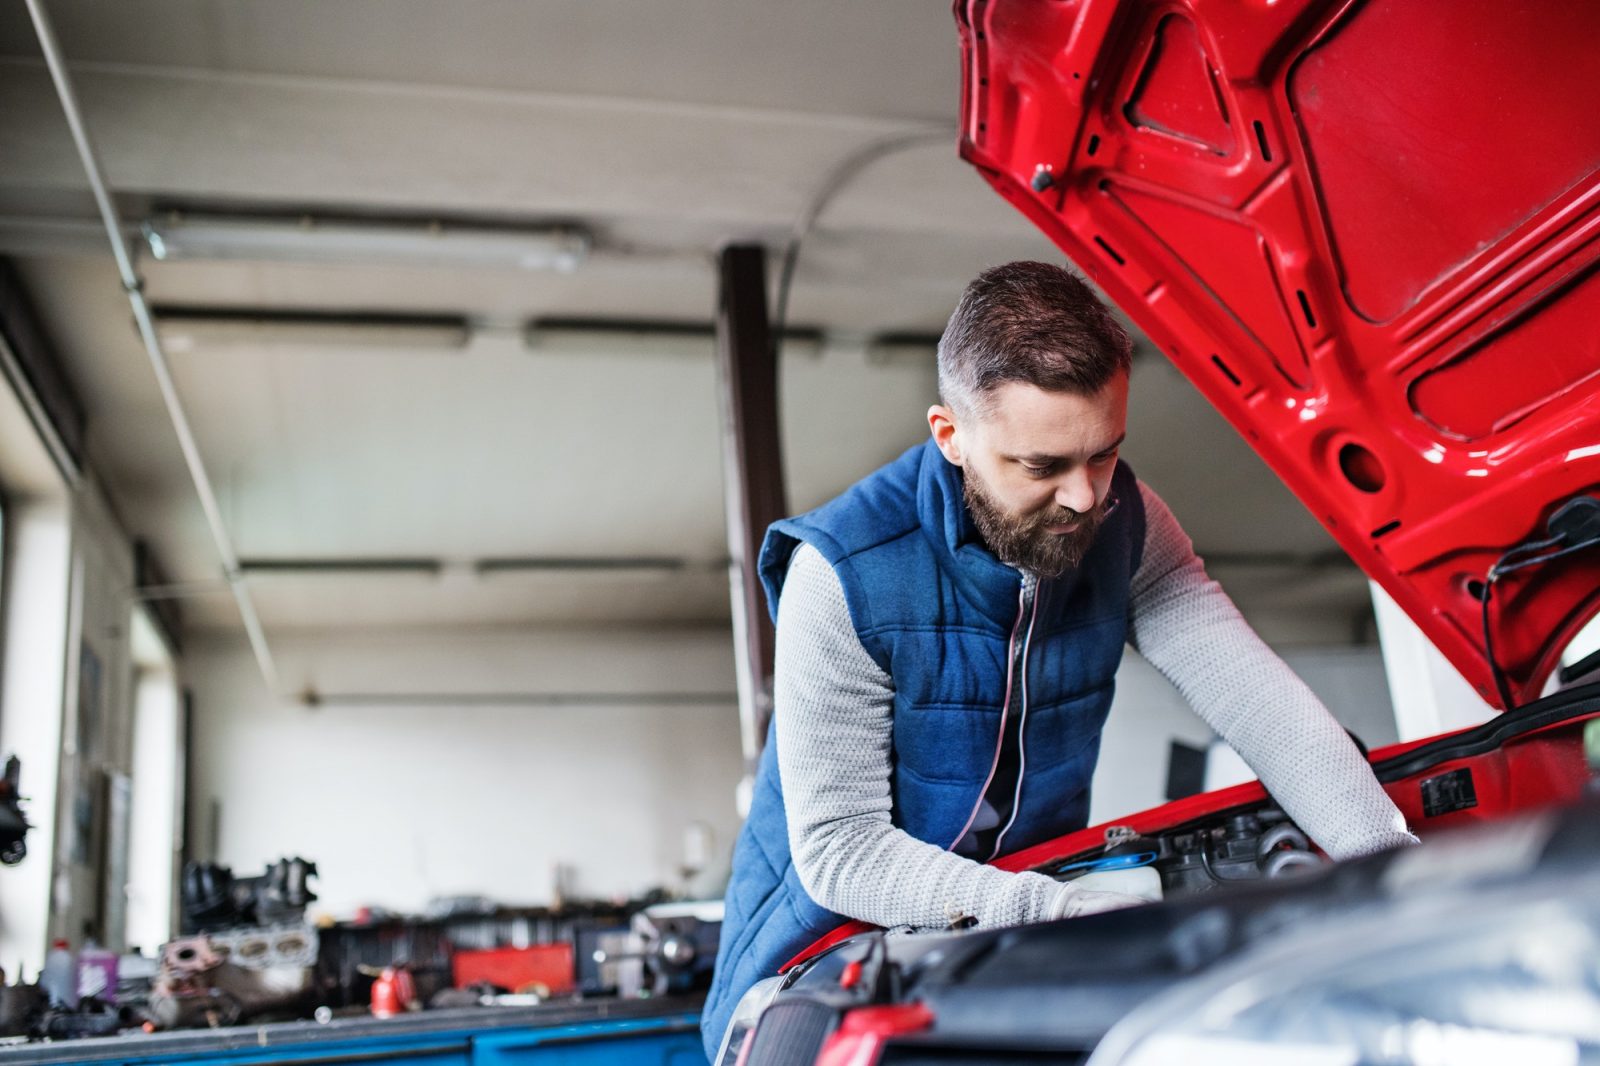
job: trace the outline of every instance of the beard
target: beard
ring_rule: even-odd
[[[1081,564],[1108,512],[1109,495],[1087,512],[1077,512],[1054,504],[1033,515],[1015,515],[1004,509],[970,468],[963,469],[963,494],[968,509],[987,547],[1003,562],[1031,572],[1043,579],[1054,579]],[[1064,525],[1077,522],[1076,528],[1066,533],[1050,533],[1047,527]]]

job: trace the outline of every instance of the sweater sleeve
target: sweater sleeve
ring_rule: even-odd
[[[1164,502],[1141,482],[1147,528],[1144,553],[1132,583],[1130,630],[1132,645],[1177,687],[1198,714],[1241,756],[1284,810],[1333,858],[1342,859],[1417,841],[1348,735],[1306,685],[1261,641],[1217,583],[1209,578],[1191,543]]]
[[[839,914],[883,926],[939,927],[964,914],[986,927],[1012,925],[1072,913],[1064,886],[1041,874],[1001,872],[912,837],[892,824],[891,765],[893,682],[860,644],[836,573],[815,549],[802,545],[792,559],[779,604],[775,653],[774,704],[779,767],[787,812],[790,847],[801,882],[817,903]]]

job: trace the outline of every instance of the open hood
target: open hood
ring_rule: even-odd
[[[1482,581],[1513,546],[1552,538],[1551,518],[1574,497],[1600,492],[1600,128],[1593,101],[1600,82],[1600,5],[1557,0],[1465,5],[1454,0],[1187,0],[956,0],[963,59],[961,154],[1097,282],[1237,428],[1361,567],[1391,594],[1487,701],[1503,706],[1484,647]],[[1493,650],[1514,703],[1534,697],[1573,635],[1600,607],[1600,546],[1504,574],[1490,599]],[[1600,516],[1567,509],[1545,554],[1578,543]]]

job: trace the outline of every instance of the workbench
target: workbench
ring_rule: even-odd
[[[702,997],[698,995],[647,1000],[601,1000],[510,1008],[491,1007],[423,1012],[384,1019],[361,1015],[322,1022],[306,1021],[149,1034],[134,1032],[114,1037],[18,1045],[0,1051],[6,1066],[83,1063],[111,1066],[258,1066],[271,1063],[346,1064],[425,1063],[429,1066],[601,1066],[619,1062],[647,1066],[701,1066],[705,1058],[697,1025]]]

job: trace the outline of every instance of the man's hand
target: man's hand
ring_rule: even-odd
[[[1072,918],[1145,904],[1151,901],[1143,897],[1124,893],[1083,888],[1070,883],[1064,883],[1056,898],[1047,917],[1051,919]]]

